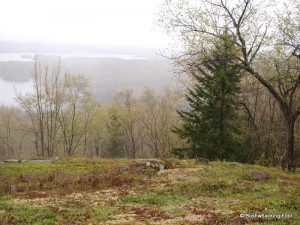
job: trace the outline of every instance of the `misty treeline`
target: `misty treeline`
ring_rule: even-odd
[[[40,158],[60,156],[86,156],[109,157],[147,158],[152,157],[170,157],[170,149],[182,143],[170,129],[179,120],[176,111],[181,101],[179,94],[174,91],[166,89],[163,95],[159,96],[151,88],[145,88],[141,96],[136,97],[131,89],[126,89],[116,94],[114,101],[109,104],[103,104],[92,95],[90,84],[85,76],[68,74],[62,71],[60,62],[52,66],[35,61],[33,77],[33,92],[24,94],[18,92],[16,97],[19,107],[1,107],[0,112],[0,155],[2,159],[11,157],[18,158]]]
[[[243,0],[232,2],[220,0],[211,1],[199,0],[198,5],[193,1],[178,0],[174,1],[167,0],[161,11],[159,24],[170,34],[180,38],[181,47],[170,57],[178,68],[183,86],[166,91],[161,96],[147,87],[140,96],[136,96],[130,88],[119,92],[110,104],[101,104],[92,95],[88,82],[83,76],[61,73],[59,63],[53,68],[42,67],[36,62],[33,78],[35,91],[24,95],[18,94],[17,99],[19,103],[19,108],[1,107],[1,157],[42,157],[83,155],[88,156],[142,158],[152,157],[163,158],[170,157],[173,152],[182,157],[190,157],[201,156],[205,150],[210,160],[232,160],[251,163],[257,162],[263,165],[275,165],[288,166],[289,170],[295,169],[300,157],[300,124],[299,120],[300,108],[300,69],[299,64],[300,54],[299,47],[300,1],[291,1],[283,5],[280,12],[272,5],[272,1]],[[233,52],[220,51],[215,46],[222,46],[225,41]],[[185,154],[188,149],[193,149],[194,154]]]
[[[157,95],[154,90],[146,87],[140,96],[136,96],[131,89],[125,89],[116,94],[114,101],[108,104],[103,104],[94,97],[90,89],[90,84],[84,75],[74,75],[62,72],[59,63],[52,67],[42,65],[36,61],[33,74],[34,92],[25,94],[17,93],[18,108],[13,106],[0,108],[0,155],[2,159],[9,158],[37,158],[61,156],[80,156],[146,158],[165,158],[172,157],[172,150],[180,148],[185,149],[190,145],[173,131],[175,127],[180,127],[183,123],[178,112],[190,109],[189,105],[185,95],[187,91],[182,85],[170,90],[166,89],[163,95]],[[278,104],[269,92],[254,78],[250,76],[245,76],[240,83],[239,103],[235,120],[239,130],[235,140],[238,144],[237,154],[229,159],[231,160],[253,163],[258,162],[264,165],[280,165],[285,155],[285,136],[284,119],[281,114]],[[184,77],[181,82],[191,89],[195,83],[194,77]],[[295,135],[295,148],[300,148],[299,135]],[[295,133],[300,134],[300,123],[298,118],[295,128]],[[226,159],[214,154],[209,159],[220,160]]]

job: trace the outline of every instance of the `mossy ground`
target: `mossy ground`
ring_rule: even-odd
[[[213,162],[208,165],[197,165],[192,161],[168,160],[167,164],[169,169],[159,173],[154,169],[137,164],[129,160],[114,160],[75,158],[61,160],[51,163],[0,163],[0,224],[134,224],[292,224],[300,224],[300,175],[282,171],[278,168],[270,168],[259,166],[245,165],[227,162]],[[239,214],[291,214],[293,218],[241,218]],[[254,168],[269,174],[269,179],[259,180],[253,180],[251,173]],[[128,165],[125,169],[121,169]]]

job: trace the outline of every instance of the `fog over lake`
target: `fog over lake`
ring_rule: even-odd
[[[69,58],[115,58],[128,60],[137,59],[145,59],[144,57],[140,57],[133,55],[123,54],[119,54],[99,53],[84,53],[80,52],[68,53],[45,53],[27,52],[24,52],[20,53],[0,53],[0,61],[4,62],[13,61],[23,61],[27,62],[34,61],[35,57],[40,55],[45,56],[52,56],[61,58],[63,60]]]
[[[0,104],[10,105],[14,104],[15,90],[25,93],[33,89],[31,79],[34,67],[34,62],[36,58],[41,63],[50,67],[57,64],[60,60],[63,72],[74,74],[82,74],[86,76],[91,84],[92,90],[97,98],[103,101],[108,102],[113,100],[113,96],[120,90],[128,88],[132,88],[138,96],[146,86],[154,89],[159,93],[171,85],[172,75],[169,63],[165,58],[157,55],[150,49],[145,51],[132,50],[132,55],[130,50],[123,51],[119,54],[115,50],[111,52],[107,50],[103,53],[99,52],[82,52],[78,51],[54,52],[22,51],[18,52],[0,52]]]

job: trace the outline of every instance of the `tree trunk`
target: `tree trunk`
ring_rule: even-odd
[[[95,148],[96,157],[99,157],[100,155],[100,151],[99,146],[98,144]]]
[[[289,171],[295,170],[295,159],[294,140],[294,126],[295,122],[293,118],[293,117],[288,116],[288,119],[286,115],[285,117],[285,121],[286,135],[286,143],[285,162],[285,166],[287,165]]]
[[[224,113],[225,109],[225,91],[223,87],[222,89],[222,96],[220,110],[221,110],[220,121],[220,146],[222,146],[223,148],[224,142],[224,138],[225,134],[224,136],[225,124],[224,126],[225,122],[225,111]]]

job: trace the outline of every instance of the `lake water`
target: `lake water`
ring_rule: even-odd
[[[33,85],[32,81],[30,81],[22,83],[18,83],[6,81],[0,78],[0,105],[4,105],[8,106],[9,105],[17,105],[16,101],[15,103],[16,92],[19,93],[21,92],[23,94],[27,92],[31,92],[33,89]]]

